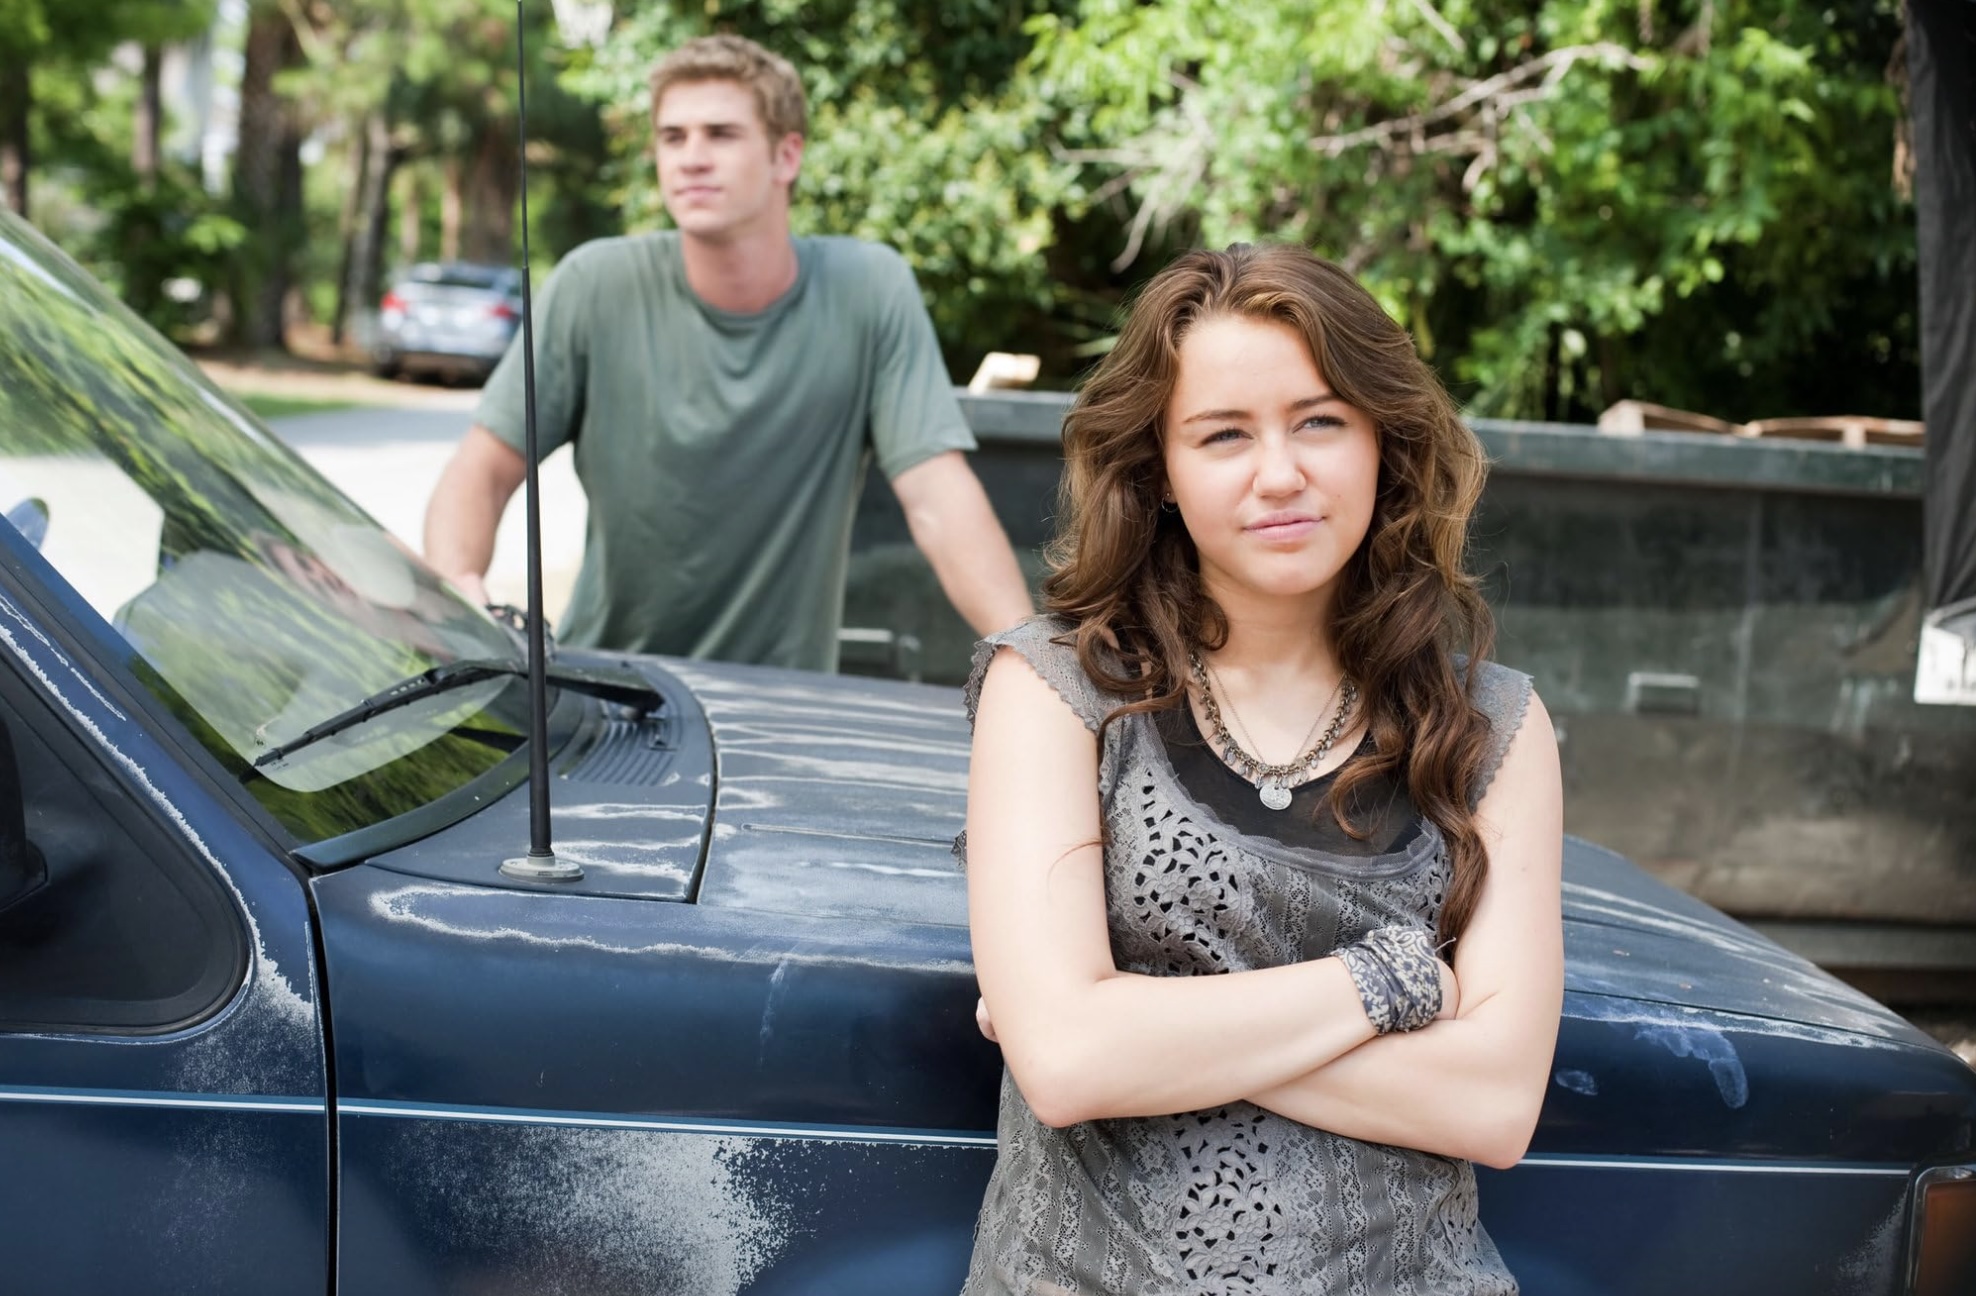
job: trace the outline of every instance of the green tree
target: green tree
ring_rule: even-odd
[[[35,87],[36,79],[72,79],[94,68],[116,45],[131,40],[147,51],[201,32],[211,22],[212,4],[207,0],[0,0],[0,192],[10,210],[28,215],[31,172],[35,161],[36,110]]]
[[[1162,230],[1209,243],[1276,237],[1309,244],[1359,273],[1481,414],[1584,418],[1623,394],[1712,409],[1734,418],[1797,412],[1818,401],[1907,413],[1914,405],[1911,223],[1890,181],[1898,102],[1884,72],[1900,30],[1895,0],[1807,3],[1450,0],[1386,6],[1265,0],[1233,10],[1209,0],[1087,0],[1076,16],[1038,20],[1034,68],[1067,150],[1136,203],[1121,266]],[[1878,307],[1865,331],[1847,308],[1865,299]],[[1844,386],[1825,379],[1843,356]]]
[[[57,202],[50,214],[73,253],[86,262],[146,317],[165,326],[181,308],[165,299],[162,286],[173,277],[212,278],[241,231],[216,210],[187,169],[168,163],[158,145],[163,122],[156,78],[163,46],[202,34],[213,19],[211,0],[0,0],[0,77],[6,81],[5,146],[0,148],[10,207],[26,209],[33,172],[54,181],[45,191]],[[142,51],[138,76],[107,75],[111,48],[127,42]]]
[[[352,0],[325,11],[325,22],[303,42],[311,69],[293,84],[315,119],[331,126],[343,143],[344,201],[340,217],[335,322],[339,331],[353,310],[376,302],[386,257],[394,190],[400,203],[401,255],[417,255],[424,237],[425,194],[437,196],[437,252],[443,258],[500,262],[512,261],[518,188],[515,6],[508,0]],[[526,6],[532,163],[572,182],[564,206],[582,207],[588,182],[583,157],[602,158],[603,142],[595,109],[558,90],[559,51],[550,5]],[[396,183],[407,172],[417,183]]]

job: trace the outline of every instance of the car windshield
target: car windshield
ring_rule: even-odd
[[[525,690],[508,678],[482,679],[387,713],[256,771],[254,758],[387,686],[442,664],[466,658],[514,661],[519,655],[511,634],[458,596],[415,557],[24,223],[0,213],[0,511],[131,649],[135,676],[301,841],[319,841],[406,812],[483,774],[523,740]]]

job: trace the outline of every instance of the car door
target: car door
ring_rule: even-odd
[[[70,617],[88,614],[10,528],[0,524],[0,1274],[8,1293],[172,1292],[277,1294],[326,1290],[330,1196],[325,1065],[308,908],[300,880],[210,794],[83,636],[64,632]]]

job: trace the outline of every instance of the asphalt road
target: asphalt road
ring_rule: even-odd
[[[422,552],[423,516],[433,486],[468,422],[474,393],[459,393],[458,408],[433,408],[430,399],[415,408],[356,407],[271,420],[272,429],[335,485],[411,547]],[[541,467],[544,607],[552,622],[564,608],[582,553],[587,504],[567,450],[560,450]],[[487,583],[492,598],[522,607],[525,601],[524,489],[511,504],[497,534],[494,560]]]

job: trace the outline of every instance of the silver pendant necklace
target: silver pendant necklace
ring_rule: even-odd
[[[1190,670],[1202,697],[1203,711],[1209,721],[1210,737],[1221,750],[1223,760],[1234,772],[1256,786],[1260,802],[1272,812],[1287,809],[1292,801],[1292,781],[1314,770],[1335,743],[1357,702],[1357,686],[1348,678],[1341,680],[1333,695],[1339,703],[1328,727],[1314,746],[1307,746],[1332,705],[1330,698],[1319,711],[1305,737],[1301,754],[1291,761],[1280,765],[1263,762],[1238,743],[1222,720],[1210,674],[1198,653],[1189,651]],[[1239,728],[1242,724],[1230,701],[1230,714]]]

